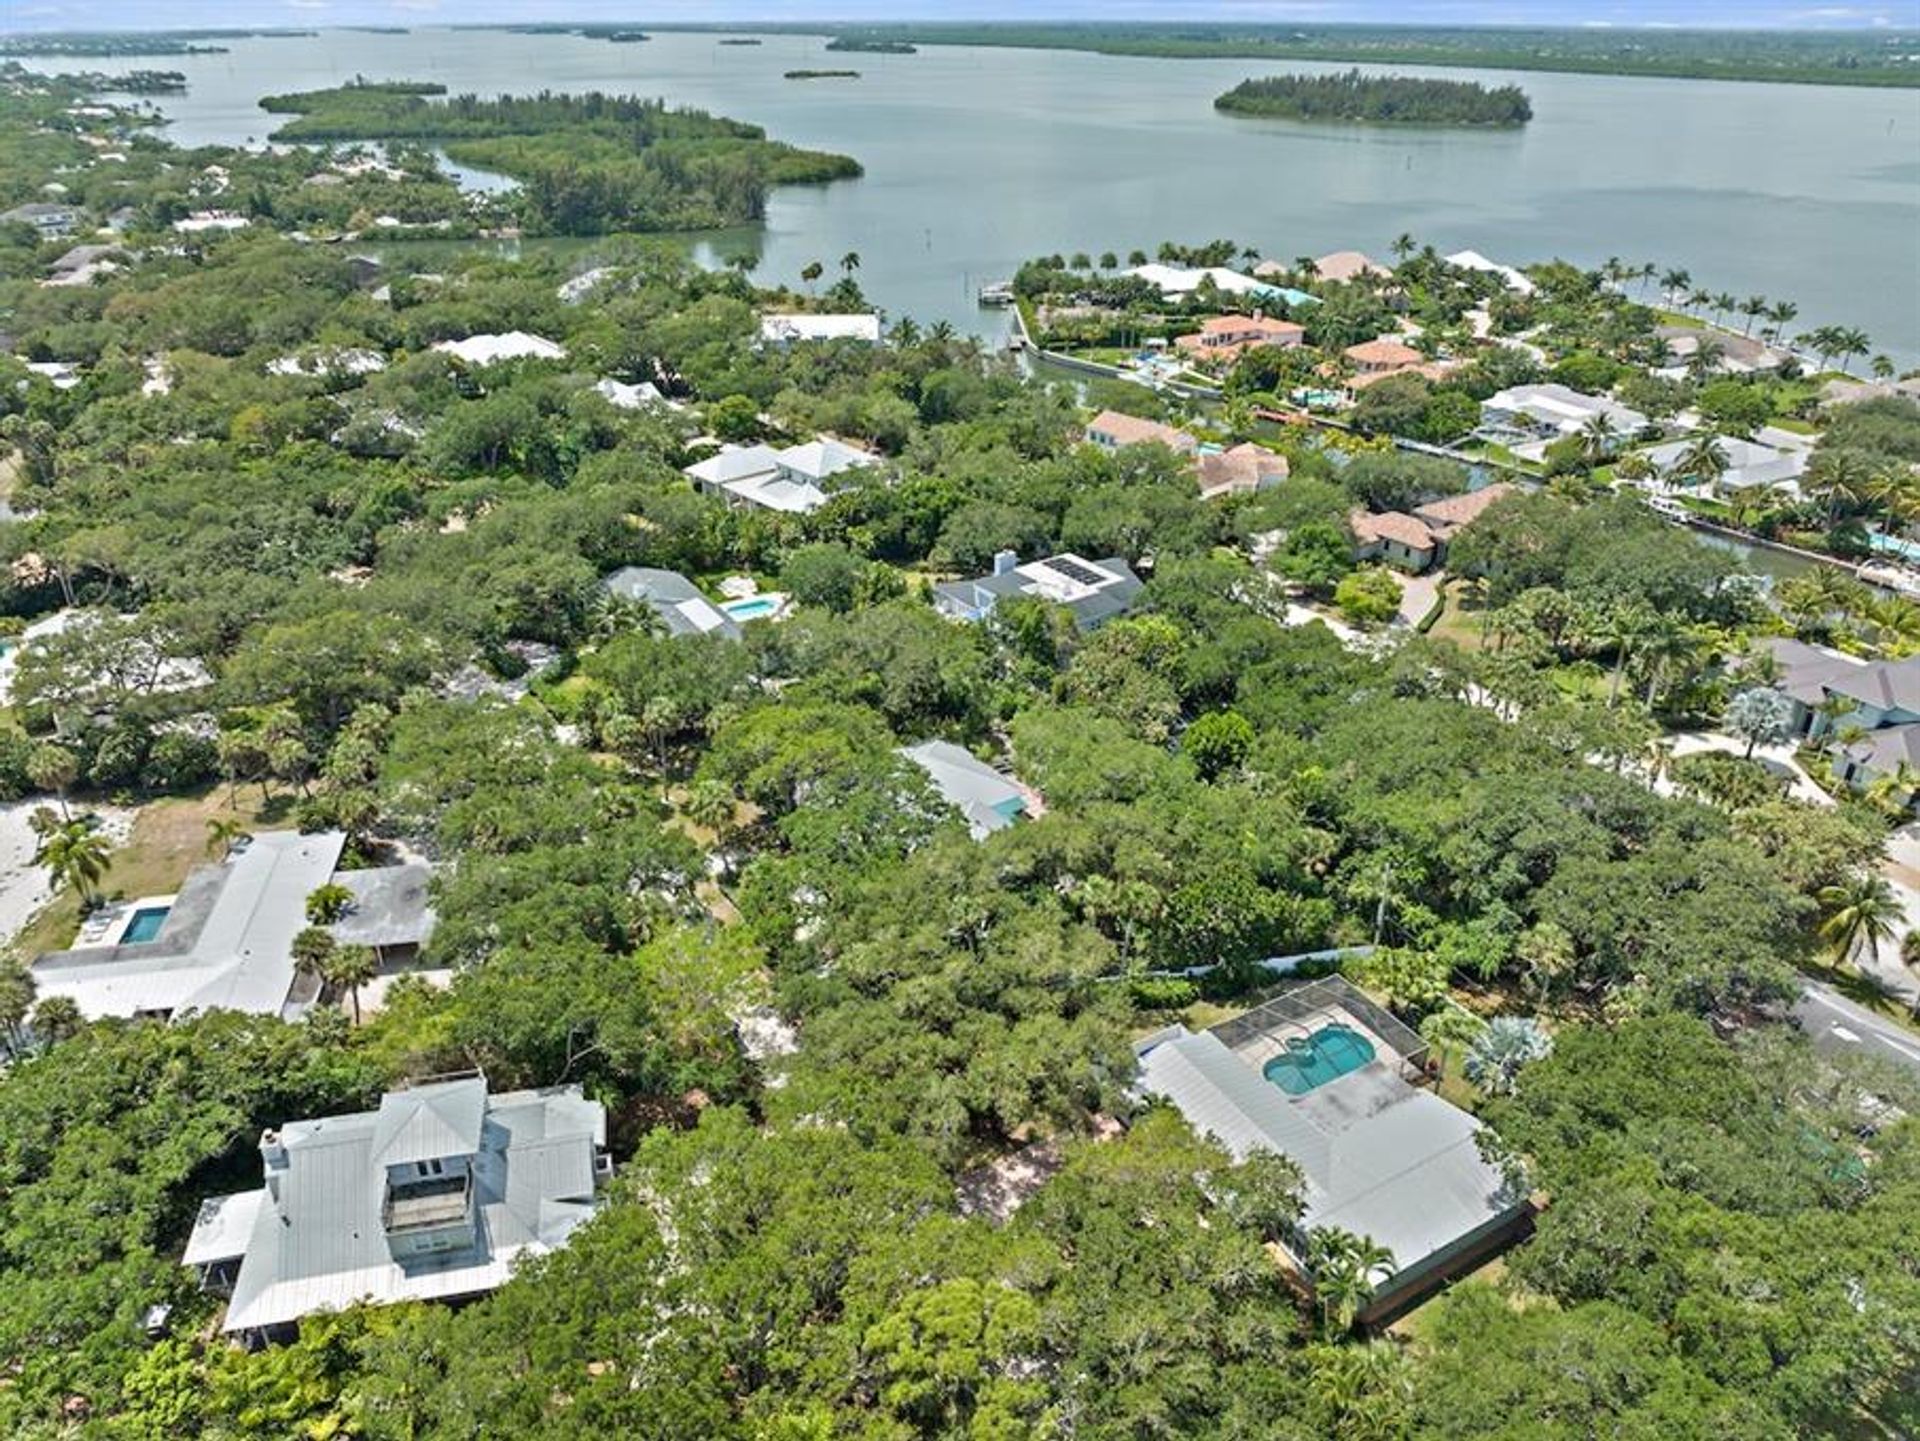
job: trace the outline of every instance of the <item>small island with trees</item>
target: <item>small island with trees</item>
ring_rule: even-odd
[[[842,35],[830,40],[825,47],[828,52],[910,55],[918,53],[916,45],[905,41]]]
[[[1247,80],[1216,99],[1215,108],[1226,113],[1266,118],[1339,121],[1371,124],[1518,127],[1532,119],[1531,103],[1519,86],[1487,87],[1477,83],[1401,76],[1366,75],[1355,69],[1340,74],[1290,74]]]
[[[852,69],[796,69],[784,72],[784,78],[791,80],[839,79],[859,79],[862,72]]]
[[[858,177],[863,171],[852,157],[794,147],[769,139],[761,127],[654,100],[603,94],[480,97],[472,94],[448,96],[437,82],[396,81],[355,82],[327,90],[263,97],[262,109],[295,117],[274,132],[279,140],[309,143],[412,142],[439,145],[455,163],[504,174],[521,183],[528,225],[549,233],[577,235],[705,229],[752,223],[762,219],[769,187]]]

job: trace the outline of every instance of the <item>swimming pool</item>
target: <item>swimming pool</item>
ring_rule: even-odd
[[[1261,1070],[1265,1078],[1289,1095],[1302,1095],[1326,1083],[1360,1068],[1374,1059],[1374,1048],[1367,1038],[1347,1026],[1336,1023],[1324,1027],[1308,1036],[1289,1038],[1282,1054],[1268,1061]]]
[[[1920,545],[1904,538],[1891,536],[1881,532],[1873,532],[1868,536],[1871,549],[1877,553],[1895,555],[1907,561],[1920,560]]]
[[[136,911],[120,936],[120,944],[134,944],[150,942],[156,938],[170,913],[170,907],[146,907]]]
[[[719,608],[734,621],[743,621],[772,618],[780,611],[786,601],[783,593],[767,593],[721,603]]]

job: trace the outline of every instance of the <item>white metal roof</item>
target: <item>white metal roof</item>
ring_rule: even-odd
[[[470,365],[485,365],[508,360],[526,358],[553,360],[565,359],[567,352],[563,346],[539,336],[519,330],[500,334],[478,334],[463,339],[438,342],[432,348],[436,351],[452,355]]]

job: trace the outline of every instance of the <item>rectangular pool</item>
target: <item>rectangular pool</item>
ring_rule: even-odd
[[[156,939],[170,913],[170,907],[145,907],[136,911],[119,938],[121,944],[134,944],[150,942]]]
[[[1301,1095],[1364,1066],[1375,1058],[1374,1048],[1367,1038],[1348,1026],[1334,1022],[1304,1037],[1289,1037],[1281,1053],[1262,1066],[1262,1076],[1289,1095]]]

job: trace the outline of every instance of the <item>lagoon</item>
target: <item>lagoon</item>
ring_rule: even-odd
[[[1251,74],[1346,67],[1233,59],[1177,61],[1036,50],[932,46],[913,56],[862,55],[859,86],[801,86],[782,79],[785,70],[830,62],[823,37],[767,35],[758,47],[721,46],[713,34],[659,32],[643,46],[485,30],[423,29],[400,35],[328,30],[311,37],[235,39],[228,54],[168,58],[189,80],[187,94],[159,98],[178,144],[262,140],[277,121],[255,106],[261,93],[337,85],[355,76],[440,80],[455,92],[617,91],[654,95],[765,125],[776,139],[856,155],[865,179],[775,192],[765,228],[712,239],[716,251],[757,255],[760,282],[795,281],[802,266],[858,252],[862,285],[887,312],[998,335],[1007,318],[975,308],[975,290],[1036,253],[1132,249],[1230,236],[1278,259],[1355,247],[1381,255],[1402,231],[1449,251],[1467,247],[1516,263],[1558,256],[1589,266],[1610,256],[1688,268],[1700,286],[1797,302],[1796,330],[1827,323],[1861,327],[1902,364],[1920,364],[1920,91],[1441,69],[1415,72],[1525,88],[1536,116],[1523,130],[1400,130],[1233,117],[1213,111],[1213,98]],[[131,58],[88,62],[108,72],[147,63]]]

